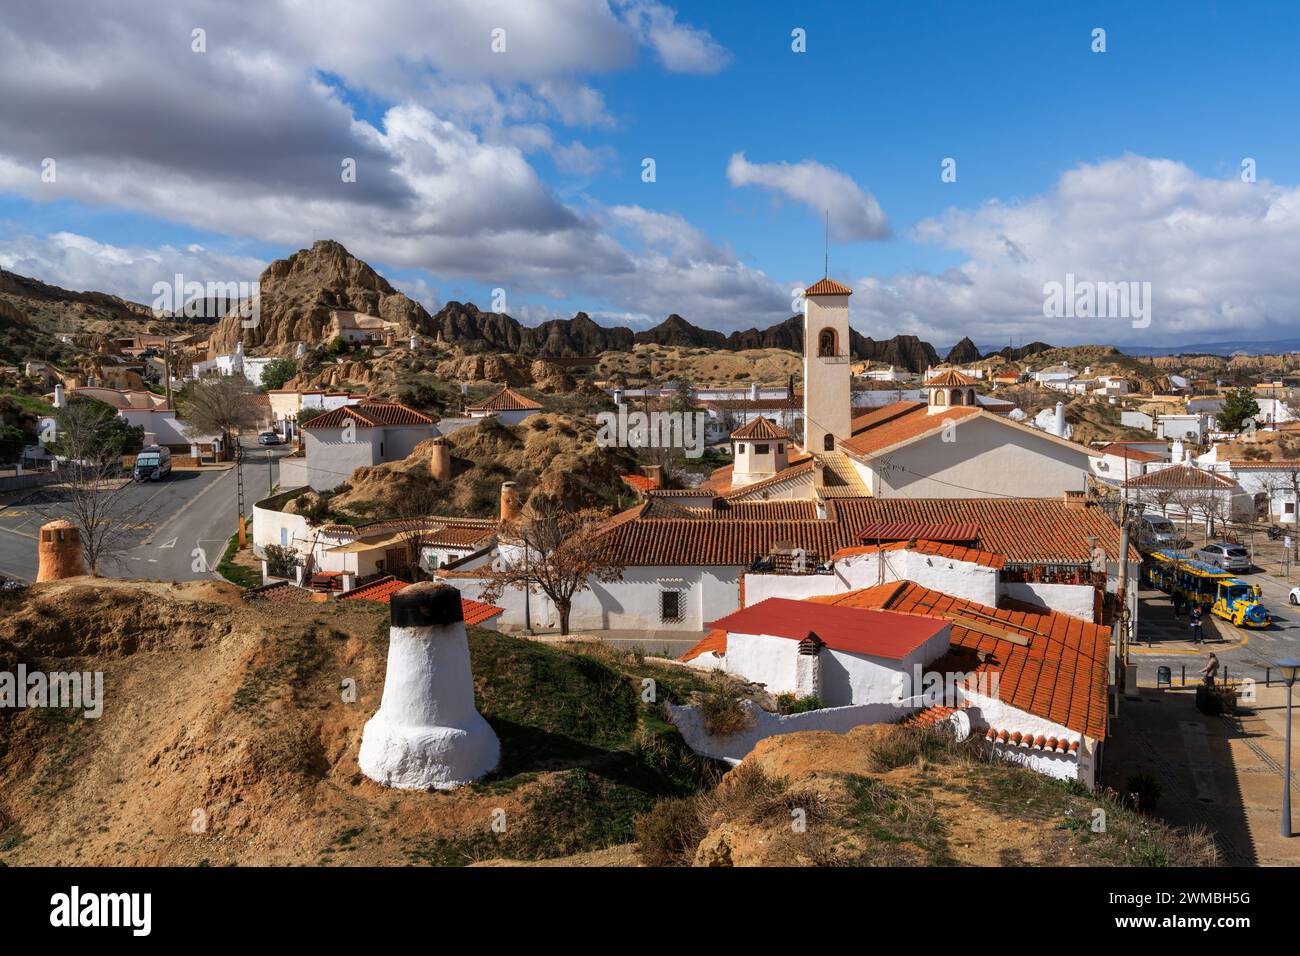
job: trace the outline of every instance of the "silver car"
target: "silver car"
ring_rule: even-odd
[[[1240,545],[1223,542],[1208,544],[1196,552],[1196,559],[1228,571],[1248,571],[1252,565],[1248,550]]]

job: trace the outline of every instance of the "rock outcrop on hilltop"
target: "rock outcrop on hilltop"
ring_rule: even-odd
[[[575,357],[595,355],[605,351],[629,351],[634,344],[632,331],[623,327],[607,328],[599,325],[584,312],[578,312],[572,319],[548,321],[535,327],[527,327],[507,314],[480,311],[473,303],[447,302],[431,321],[432,334],[440,336],[445,343],[486,351],[511,352],[547,357]]]
[[[952,347],[945,358],[945,362],[949,364],[963,365],[979,361],[981,356],[977,346],[969,337],[963,337],[957,344]]]
[[[699,328],[675,313],[670,315],[662,322],[652,328],[635,333],[633,341],[637,344],[655,344],[669,346],[703,347],[717,349],[736,348],[728,343],[728,337],[719,331]]]
[[[246,349],[284,346],[294,342],[319,343],[328,337],[332,311],[361,313],[398,324],[404,336],[412,331],[428,334],[432,329],[431,319],[422,305],[393,288],[385,278],[334,240],[320,240],[310,248],[271,263],[261,274],[259,289],[260,299],[257,325],[246,328],[237,309],[218,322],[210,338],[210,354],[229,354],[241,339]]]

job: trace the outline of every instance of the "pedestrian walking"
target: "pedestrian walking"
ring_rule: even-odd
[[[1193,642],[1197,644],[1202,643],[1202,611],[1199,604],[1192,604],[1189,616],[1189,623]]]
[[[1207,662],[1200,672],[1203,676],[1203,682],[1208,686],[1213,687],[1219,666],[1219,662],[1215,654],[1212,651],[1208,656]]]

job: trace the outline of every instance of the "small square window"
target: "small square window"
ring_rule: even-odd
[[[738,443],[737,450],[739,454],[745,453],[745,443]]]
[[[675,590],[665,590],[660,593],[661,617],[662,622],[676,622],[682,620],[683,602],[683,593]]]

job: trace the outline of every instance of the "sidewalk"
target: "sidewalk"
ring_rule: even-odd
[[[1283,779],[1286,687],[1256,685],[1256,702],[1240,704],[1238,714],[1211,718],[1195,709],[1195,687],[1167,689],[1142,687],[1139,698],[1122,700],[1118,719],[1113,720],[1103,756],[1103,783],[1122,792],[1130,775],[1143,772],[1158,779],[1164,789],[1155,813],[1178,826],[1204,826],[1217,837],[1223,865],[1300,865],[1300,772],[1300,757],[1293,755],[1292,799],[1294,806],[1292,828],[1298,835],[1287,840],[1280,835]],[[1300,708],[1295,707],[1295,745],[1300,749]]]

